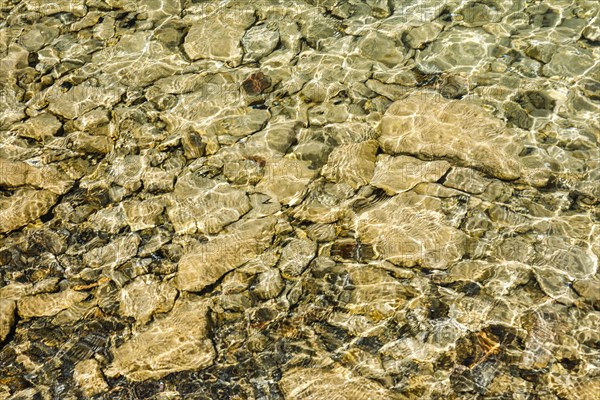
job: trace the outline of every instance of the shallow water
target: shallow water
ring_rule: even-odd
[[[600,391],[600,117],[600,16],[596,0],[515,0],[453,1],[444,0],[202,1],[196,0],[4,0],[0,8],[0,399],[594,399]]]

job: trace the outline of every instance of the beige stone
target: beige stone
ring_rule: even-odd
[[[156,313],[168,312],[173,306],[177,295],[177,291],[170,283],[162,282],[155,275],[145,275],[136,278],[133,282],[124,287],[121,291],[120,306],[120,314],[124,316],[129,316],[133,317],[139,322],[143,324],[150,320],[151,316]]]
[[[225,274],[249,261],[261,253],[269,246],[274,233],[274,228],[276,220],[273,216],[256,220],[241,221],[233,226],[228,232],[215,237],[205,243],[201,243],[182,257],[179,263],[176,281],[179,289],[187,291],[198,291],[215,282]]]
[[[122,375],[133,381],[140,381],[150,379],[159,379],[171,373],[188,370],[197,370],[211,365],[216,354],[211,341],[208,337],[207,310],[209,306],[206,301],[194,296],[179,299],[170,313],[153,322],[142,331],[135,334],[119,347],[113,349],[114,360],[105,373],[108,377],[116,377]]]
[[[89,360],[82,361],[77,364],[74,369],[74,379],[82,390],[86,397],[90,397],[99,394],[108,390],[108,386],[104,379],[98,362],[93,359],[87,359]]]
[[[236,189],[227,182],[221,182],[190,174],[178,179],[174,192],[167,210],[168,217],[173,224],[175,231],[180,234],[186,233],[190,234],[199,231],[203,233],[217,233],[225,226],[237,220],[251,209],[248,197],[243,191]]]
[[[93,249],[83,256],[83,260],[84,264],[91,268],[114,268],[124,263],[136,255],[141,239],[137,234],[130,234],[125,236],[121,236],[105,246]]]
[[[67,290],[56,293],[34,295],[32,296],[26,296],[17,301],[18,313],[20,317],[25,318],[49,316],[55,315],[61,311],[66,309],[82,301],[88,297],[89,293],[75,291],[68,288]]]
[[[323,168],[322,175],[328,179],[337,182],[344,182],[356,189],[368,183],[371,179],[373,175],[375,167],[376,153],[378,147],[377,142],[373,140],[369,140],[361,143],[343,145],[335,148],[329,156],[327,164]]]
[[[123,209],[127,217],[127,221],[132,231],[138,231],[156,226],[157,220],[164,210],[164,202],[159,198],[153,198],[141,201],[132,200],[123,203]]]
[[[9,232],[22,227],[46,214],[57,201],[59,195],[48,190],[18,189],[12,196],[5,198],[0,198],[0,233]]]
[[[423,182],[434,182],[441,178],[450,168],[450,164],[446,161],[436,161],[426,162],[410,156],[400,156],[394,157],[384,154],[378,156],[373,177],[371,181],[371,185],[385,190],[387,194],[391,195],[412,189],[416,185]]]
[[[412,297],[410,291],[386,270],[379,268],[368,266],[360,266],[349,270],[349,276],[355,288],[351,292],[346,306],[349,311],[354,314],[363,314],[369,316],[376,321],[384,317],[391,317],[394,313],[405,305],[407,297]]]
[[[37,167],[21,161],[13,161],[0,158],[0,187],[11,188],[15,188],[23,186],[31,186],[41,189],[46,189],[57,194],[62,194],[66,192],[71,185],[71,181],[60,174],[56,168],[52,166]]]
[[[389,154],[407,153],[427,157],[448,159],[462,166],[473,167],[498,178],[510,180],[518,178],[522,172],[518,156],[522,147],[516,133],[507,128],[502,120],[496,118],[479,105],[468,101],[444,99],[441,95],[431,92],[419,92],[392,104],[386,112],[381,121],[379,143],[384,151]]]
[[[95,230],[113,234],[117,234],[122,228],[126,226],[128,222],[123,203],[115,206],[114,207],[110,205],[108,207],[102,208],[88,218],[89,225]]]
[[[394,264],[408,267],[418,265],[428,268],[446,269],[450,263],[458,261],[464,252],[465,236],[462,232],[452,227],[447,224],[441,211],[441,200],[431,197],[418,195],[411,192],[405,192],[377,205],[359,216],[357,231],[362,242],[373,245],[377,253],[381,258]]]
[[[32,288],[32,284],[27,284],[14,282],[0,288],[0,299],[17,300],[26,295],[31,293]]]
[[[49,3],[43,0],[24,0],[25,5],[28,10],[42,13],[44,15],[50,15],[60,13],[71,13],[78,17],[83,17],[87,11],[84,0],[59,0]]]
[[[600,304],[600,281],[591,279],[587,279],[583,280],[578,280],[573,283],[573,287],[578,294],[584,298],[595,304]]]
[[[49,113],[43,113],[31,118],[24,122],[15,126],[15,129],[20,136],[30,138],[36,140],[44,140],[50,138],[55,135],[62,126],[61,122],[53,115]]]
[[[285,399],[294,400],[366,400],[379,399],[383,400],[404,399],[401,395],[392,393],[376,382],[354,374],[350,370],[340,367],[335,367],[330,369],[320,368],[296,368],[286,371],[279,383]]]
[[[168,77],[182,70],[188,63],[179,51],[173,47],[156,40],[156,31],[141,30],[133,33],[122,32],[116,45],[103,48],[92,55],[92,63],[99,66],[104,73],[112,75],[119,81],[126,85],[134,87],[146,86],[161,78]],[[101,98],[102,104],[110,109],[112,98]],[[136,14],[140,12],[141,4],[137,1],[134,6]]]
[[[300,202],[307,186],[317,173],[309,168],[310,162],[287,158],[283,158],[277,161],[268,162],[262,179],[258,184],[256,188],[258,192],[267,194],[280,203],[287,205],[294,205]]]
[[[0,344],[4,341],[10,332],[15,322],[15,316],[16,304],[14,300],[4,299],[0,299]]]
[[[483,193],[491,181],[482,176],[482,175],[473,169],[458,167],[454,167],[447,175],[443,185],[445,186],[473,194],[479,194]]]
[[[240,42],[247,28],[251,26],[255,19],[253,10],[243,10],[239,9],[234,12],[216,13],[193,25],[185,39],[184,48],[187,54],[192,60],[203,59],[209,59],[228,62],[233,66],[237,66],[241,63],[243,52]]]
[[[285,246],[282,251],[278,267],[285,276],[299,276],[306,268],[312,259],[315,257],[317,249],[317,244],[311,240],[303,239],[293,238]]]
[[[52,89],[48,96],[48,100],[49,104],[48,109],[53,113],[68,119],[74,119],[87,112],[101,105],[105,106],[109,108],[119,101],[122,93],[122,89],[104,88],[96,87],[91,85],[83,84],[71,88],[68,92],[63,92],[59,89]]]

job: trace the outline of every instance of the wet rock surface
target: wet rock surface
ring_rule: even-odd
[[[599,366],[600,322],[600,121],[599,13],[596,1],[477,1],[401,0],[254,1],[6,0],[0,7],[0,399],[594,399],[600,391]]]
[[[148,328],[138,333],[134,333],[132,337],[121,345],[113,350],[114,360],[106,371],[108,377],[123,375],[131,380],[136,381],[161,378],[167,375],[178,371],[199,369],[210,365],[215,355],[212,343],[208,338],[207,315],[207,307],[202,300],[187,300],[181,299],[175,306],[171,314],[150,324]]]

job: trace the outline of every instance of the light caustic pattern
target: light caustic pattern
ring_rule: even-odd
[[[598,124],[600,79],[598,9],[595,1],[421,0],[147,0],[7,0],[0,7],[0,355],[0,398],[153,398],[313,400],[530,398],[588,400],[600,392],[596,355],[600,338],[598,260],[600,256]]]

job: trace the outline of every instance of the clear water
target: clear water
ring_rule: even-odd
[[[600,249],[600,14],[596,0],[519,0],[451,1],[444,0],[204,1],[172,0],[3,0],[0,7],[0,399],[595,399],[600,391],[600,282],[598,272]]]

